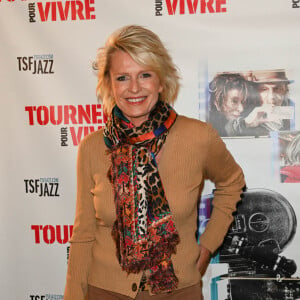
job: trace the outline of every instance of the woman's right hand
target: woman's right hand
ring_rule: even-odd
[[[208,249],[201,245],[199,245],[199,256],[197,262],[197,268],[201,275],[202,276],[204,276],[205,273],[210,261],[211,257],[211,253]]]

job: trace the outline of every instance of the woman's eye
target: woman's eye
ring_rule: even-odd
[[[126,76],[124,75],[120,76],[119,76],[115,79],[118,81],[125,81],[126,80]]]
[[[141,76],[143,78],[147,78],[151,77],[151,74],[149,73],[142,73]]]

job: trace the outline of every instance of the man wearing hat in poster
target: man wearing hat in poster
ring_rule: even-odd
[[[248,108],[244,113],[244,116],[233,121],[227,129],[230,136],[265,136],[269,135],[270,131],[276,131],[291,130],[290,122],[294,117],[294,104],[288,97],[289,90],[288,85],[294,81],[288,80],[284,70],[265,70],[263,71],[255,71],[245,74],[244,75],[248,82],[251,89],[247,100],[250,104]]]
[[[252,72],[251,80],[256,87],[260,101],[261,106],[255,107],[245,119],[245,123],[246,127],[251,128],[261,126],[268,131],[290,130],[290,120],[293,119],[294,111],[292,102],[288,97],[288,92],[289,90],[288,85],[294,81],[287,79],[286,74],[284,70],[271,70],[269,71],[258,71]]]

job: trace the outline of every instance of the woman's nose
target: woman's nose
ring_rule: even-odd
[[[138,80],[139,79],[132,78],[130,82],[129,91],[133,93],[136,93],[140,91],[140,84]]]
[[[237,108],[237,110],[239,113],[243,112],[244,106],[243,108],[243,104],[240,103]]]

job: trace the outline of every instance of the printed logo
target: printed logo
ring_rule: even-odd
[[[18,70],[21,71],[28,71],[32,73],[33,74],[54,74],[53,63],[54,62],[53,58],[53,54],[46,54],[44,55],[37,55],[29,56],[17,57],[18,65]]]
[[[52,244],[56,242],[60,244],[66,244],[69,240],[71,238],[73,229],[73,225],[31,225],[31,230],[35,231],[34,232],[34,238],[35,244],[39,244],[43,243],[48,244]]]
[[[9,3],[14,2],[15,2],[15,0],[9,0],[5,1],[2,2],[11,2]],[[26,0],[20,0],[20,1],[24,2],[22,1],[28,1]],[[0,0],[0,4],[2,1]]]
[[[300,0],[292,0],[292,7],[295,8],[299,8],[300,6]]]
[[[46,299],[44,300],[63,300],[63,295],[51,294],[46,294]]]
[[[162,0],[155,0],[155,15],[158,16],[162,16],[163,5]]]
[[[70,252],[70,246],[67,246],[67,261],[68,263]]]
[[[47,295],[32,295],[28,296],[31,297],[28,299],[33,300],[63,300],[63,295],[49,294],[45,294]]]
[[[83,137],[103,127],[104,126],[102,106],[101,104],[91,104],[86,105],[69,105],[47,106],[26,106],[25,110],[28,114],[28,121],[31,126],[63,125],[67,125],[60,128],[60,144],[63,148],[70,145],[69,134],[71,137],[71,142],[75,147],[79,144]],[[87,125],[85,126],[79,126],[81,125]]]
[[[33,2],[28,4],[28,14],[30,23],[35,23],[37,20],[43,22],[48,22],[63,21],[92,20],[96,19],[95,10],[94,6],[95,2],[94,0],[82,0],[84,1],[76,0],[69,1],[62,1],[40,2],[35,3]]]
[[[35,194],[39,196],[40,197],[59,197],[59,179],[57,178],[40,178],[38,179],[24,179],[25,187],[25,193],[28,194]]]
[[[168,15],[173,15],[198,14],[224,13],[227,12],[227,0],[165,0]],[[163,4],[162,0],[155,0],[155,16],[163,16]]]

